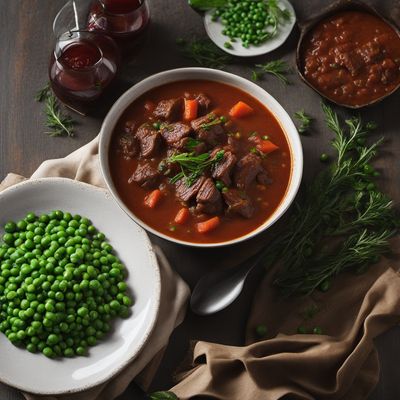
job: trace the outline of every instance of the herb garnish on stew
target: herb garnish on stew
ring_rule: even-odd
[[[175,183],[181,179],[185,179],[187,186],[192,186],[197,179],[202,175],[205,170],[220,161],[221,161],[224,155],[224,150],[219,150],[212,159],[209,153],[205,153],[198,155],[193,154],[195,153],[186,153],[176,154],[166,159],[167,163],[178,163],[182,171],[170,179],[171,183]]]

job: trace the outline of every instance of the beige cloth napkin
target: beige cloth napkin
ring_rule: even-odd
[[[184,318],[189,291],[188,286],[171,268],[161,251],[156,249],[160,265],[162,289],[159,316],[154,329],[146,345],[136,359],[117,376],[108,382],[85,392],[57,397],[59,400],[111,400],[122,394],[134,377],[137,383],[146,389],[150,383],[158,367],[164,349],[174,328],[181,323]],[[98,138],[94,140],[63,159],[45,161],[32,176],[32,178],[55,177],[64,177],[81,181],[101,187],[105,186],[101,175],[97,152],[98,148]],[[14,174],[9,174],[0,185],[0,191],[26,179]],[[57,398],[49,396],[40,396],[24,393],[25,398],[29,400],[52,400]]]
[[[191,369],[180,376],[180,382],[172,389],[182,400],[196,398],[201,395],[207,398],[229,400],[275,400],[279,399],[296,400],[357,400],[366,399],[378,381],[379,369],[377,354],[372,339],[400,322],[400,275],[393,269],[397,262],[385,258],[363,275],[343,274],[337,278],[329,292],[325,293],[317,292],[311,297],[282,299],[271,285],[274,272],[266,274],[255,296],[247,328],[246,347],[227,346],[201,342],[195,345]],[[298,326],[322,328],[323,335],[309,334],[296,334]],[[255,327],[263,323],[267,328],[266,337],[260,340],[255,334]],[[400,248],[400,239],[393,242],[393,248]],[[310,312],[318,310],[313,317]]]

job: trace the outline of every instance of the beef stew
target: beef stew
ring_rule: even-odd
[[[112,137],[109,154],[111,176],[121,199],[132,212],[147,225],[164,234],[181,240],[197,243],[215,243],[228,241],[250,233],[265,222],[275,211],[284,197],[290,181],[292,162],[288,143],[282,127],[270,111],[255,98],[237,88],[218,82],[197,80],[173,82],[153,89],[134,101],[119,120]]]

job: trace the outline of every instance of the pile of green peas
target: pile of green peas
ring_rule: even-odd
[[[212,21],[220,20],[224,26],[223,34],[230,38],[230,42],[225,43],[225,48],[232,48],[231,42],[235,42],[237,38],[241,39],[243,47],[247,48],[251,45],[258,45],[264,42],[270,36],[266,29],[269,25],[273,25],[274,21],[269,17],[267,3],[263,0],[230,0],[226,7],[216,9],[212,17]]]
[[[14,345],[23,347],[33,353],[41,352],[48,357],[69,357],[86,355],[89,347],[97,344],[111,329],[110,321],[116,317],[127,318],[130,314],[130,308],[133,303],[124,280],[126,272],[123,265],[114,254],[112,246],[107,242],[104,234],[98,231],[87,218],[57,210],[38,216],[33,213],[28,213],[25,218],[17,222],[8,222],[4,227],[3,243],[0,243],[0,329]]]

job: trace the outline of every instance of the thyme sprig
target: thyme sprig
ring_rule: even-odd
[[[252,81],[258,81],[263,78],[265,74],[270,74],[277,78],[285,85],[291,84],[286,75],[291,71],[286,61],[282,60],[275,60],[262,64],[255,64],[256,69],[252,71]]]
[[[301,294],[310,294],[316,289],[326,290],[334,277],[344,270],[358,271],[377,261],[381,255],[389,250],[389,239],[396,233],[399,226],[397,217],[391,200],[377,189],[374,180],[376,173],[370,163],[377,154],[377,150],[383,138],[370,145],[366,145],[366,137],[376,126],[370,123],[364,124],[359,117],[346,120],[344,125],[340,123],[337,115],[328,105],[323,105],[326,122],[335,135],[332,145],[338,154],[330,168],[319,173],[306,194],[304,201],[297,203],[286,234],[273,244],[267,260],[268,266],[280,259],[284,266],[278,273],[274,282],[280,289],[284,295]]]

